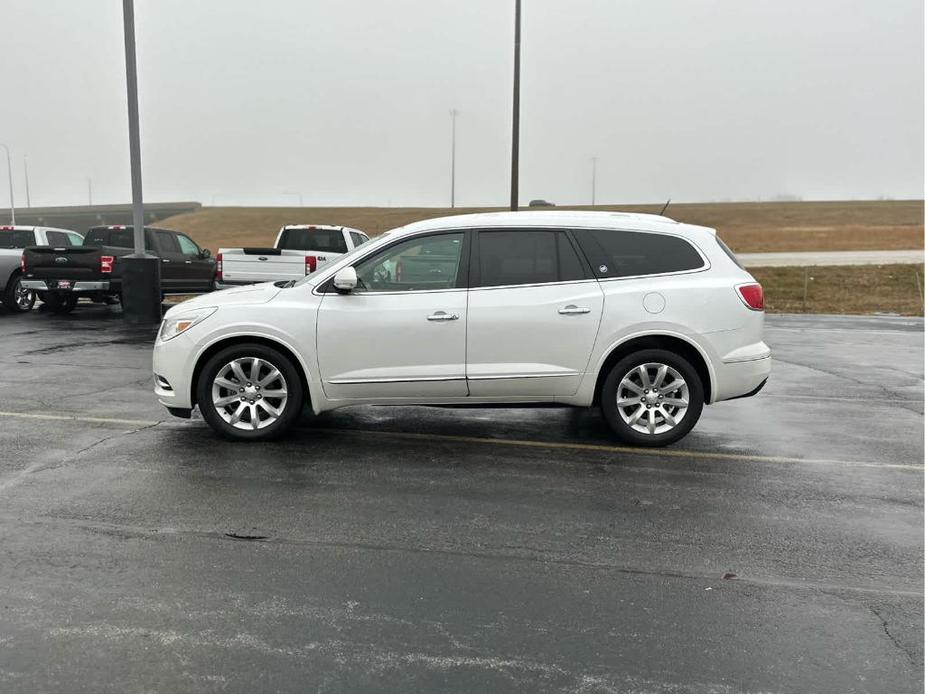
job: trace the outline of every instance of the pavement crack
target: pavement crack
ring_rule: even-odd
[[[870,611],[879,619],[883,632],[894,646],[905,654],[907,658],[912,665],[918,665],[914,655],[908,648],[901,644],[897,638],[889,631],[888,622],[880,613],[876,608],[869,607]]]
[[[91,450],[102,444],[114,439],[130,436],[145,430],[153,428],[163,423],[164,419],[153,423],[140,426],[126,432],[119,432],[103,438],[79,450],[70,458],[61,463],[64,464],[71,462],[87,451]]]

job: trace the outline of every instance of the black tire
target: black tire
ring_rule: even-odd
[[[56,314],[62,315],[70,313],[77,305],[79,298],[75,295],[60,295],[53,293],[49,293],[45,295],[44,300],[50,311]]]
[[[290,359],[276,349],[259,344],[239,344],[224,349],[212,356],[201,370],[196,389],[198,407],[204,419],[214,431],[224,438],[239,441],[254,441],[275,439],[283,435],[298,421],[306,402],[299,372]],[[255,358],[261,360],[278,369],[284,380],[287,396],[285,402],[269,398],[265,403],[277,409],[281,405],[280,415],[271,423],[256,429],[238,428],[224,418],[213,401],[213,383],[221,371],[236,359],[250,360]],[[257,400],[248,400],[243,403],[248,412],[242,415],[247,420],[240,423],[251,422],[252,413],[259,410],[258,420],[267,413],[259,408]],[[263,398],[259,394],[247,392],[240,397]],[[237,406],[237,401],[221,409],[230,415],[230,409]],[[236,395],[229,389],[225,390],[227,398]],[[251,385],[244,384],[249,391]]]
[[[659,447],[672,444],[684,437],[696,424],[702,412],[704,401],[704,392],[702,382],[696,370],[685,358],[671,351],[660,349],[649,349],[633,353],[623,358],[613,366],[604,383],[601,393],[601,406],[605,420],[619,439],[634,446]],[[665,365],[676,371],[686,384],[688,405],[676,425],[666,431],[651,433],[639,431],[625,421],[617,405],[618,387],[625,378],[645,364]],[[668,421],[663,415],[671,409],[675,415],[680,410],[672,406],[663,407],[657,393],[641,395],[640,410],[647,424],[650,417],[654,418],[657,430],[659,420],[662,426],[668,426]],[[637,412],[633,403],[622,409],[629,417]],[[679,393],[662,388],[662,394],[667,392],[670,399]],[[658,370],[653,368],[650,379],[653,383]],[[648,398],[654,398],[654,404],[645,407]],[[669,389],[674,381],[667,381]]]
[[[9,281],[3,293],[2,302],[7,309],[14,313],[24,313],[30,311],[34,306],[36,299],[36,295],[34,291],[30,290],[26,290],[21,287],[22,275],[17,272]]]

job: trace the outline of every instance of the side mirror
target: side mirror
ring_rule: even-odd
[[[340,270],[334,275],[333,282],[334,289],[341,293],[348,293],[356,288],[358,281],[355,267],[349,266]]]
[[[211,252],[207,249],[202,249],[200,255],[202,259],[207,259],[211,257]]]

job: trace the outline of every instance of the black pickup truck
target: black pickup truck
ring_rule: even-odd
[[[93,227],[86,235],[83,246],[57,247],[30,247],[25,249],[22,256],[23,275],[22,286],[35,291],[53,312],[66,313],[72,310],[81,296],[96,302],[109,303],[121,298],[121,257],[133,253],[133,227],[117,225]],[[148,252],[161,258],[161,288],[163,294],[188,294],[208,292],[214,290],[216,265],[209,251],[202,249],[186,235],[170,230],[145,227],[145,244]]]

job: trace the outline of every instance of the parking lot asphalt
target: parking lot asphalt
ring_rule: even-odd
[[[280,442],[250,445],[221,442],[198,420],[173,420],[151,393],[150,350],[154,331],[127,329],[116,309],[83,306],[69,316],[0,314],[0,692],[514,691],[627,692],[921,692],[923,657],[923,324],[919,318],[769,316],[767,335],[775,360],[771,382],[758,397],[708,407],[693,434],[669,450],[641,451],[616,445],[594,411],[554,409],[353,408],[306,419],[294,435]]]

